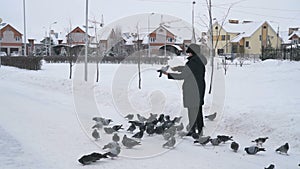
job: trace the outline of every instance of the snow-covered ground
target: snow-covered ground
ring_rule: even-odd
[[[186,125],[187,120],[186,111],[182,106],[181,89],[181,82],[169,80],[165,77],[159,78],[156,69],[162,67],[158,65],[142,65],[142,89],[138,90],[137,65],[130,65],[102,64],[100,68],[100,83],[94,83],[94,65],[90,65],[90,82],[83,82],[82,65],[76,65],[76,69],[73,74],[73,80],[68,80],[69,68],[67,64],[44,64],[41,71],[33,71],[23,70],[11,67],[1,66],[0,73],[0,168],[7,169],[37,169],[100,168],[139,169],[137,168],[152,169],[157,168],[234,169],[241,168],[246,169],[263,168],[275,163],[275,168],[288,169],[298,168],[300,157],[300,116],[299,112],[300,108],[300,62],[267,60],[263,62],[251,63],[242,67],[236,66],[230,66],[226,76],[223,76],[223,69],[218,69],[215,74],[213,94],[206,96],[206,102],[204,106],[204,114],[209,114],[217,111],[219,116],[213,121],[205,121],[205,128],[204,135],[215,137],[220,134],[232,135],[235,141],[241,145],[237,153],[232,152],[228,143],[215,147],[209,144],[205,146],[194,145],[192,138],[177,139],[176,147],[172,150],[161,148],[164,141],[161,135],[145,136],[141,139],[142,145],[131,149],[122,148],[120,156],[114,160],[108,159],[102,160],[87,166],[82,166],[77,160],[84,154],[88,154],[92,152],[104,152],[101,147],[111,141],[111,136],[101,131],[99,140],[95,142],[91,135],[93,124],[92,117],[101,116],[113,119],[113,124],[123,124],[126,129],[129,125],[123,117],[129,113],[139,113],[147,117],[151,113],[164,113],[173,116],[183,116],[183,121]],[[249,155],[244,152],[243,148],[254,144],[250,141],[261,136],[268,136],[269,138],[264,145],[266,152],[261,152],[256,155]],[[289,155],[281,155],[275,152],[275,149],[287,142],[290,146]],[[169,61],[171,66],[182,64],[182,60],[178,59]],[[210,66],[207,65],[207,87],[209,83]],[[121,131],[120,136],[133,134]]]

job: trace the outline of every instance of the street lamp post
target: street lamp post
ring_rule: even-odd
[[[55,22],[51,23],[49,27],[49,56],[51,56],[51,27],[53,24],[57,24],[56,20]]]
[[[154,15],[154,13],[150,13],[152,14],[148,15],[148,57],[150,57],[151,56],[150,51],[151,51],[150,44],[150,16],[153,15]]]
[[[196,2],[194,0],[192,3],[192,32],[193,30],[192,35],[192,43],[196,43],[195,31],[194,26],[194,6]]]

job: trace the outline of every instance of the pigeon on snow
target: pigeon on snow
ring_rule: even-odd
[[[224,143],[230,140],[232,141],[234,140],[232,140],[233,136],[219,135],[216,137],[218,138]]]
[[[82,164],[85,165],[91,164],[92,162],[96,162],[96,161],[101,159],[102,158],[108,158],[106,154],[104,154],[94,152],[92,153],[87,155],[83,155],[80,159],[77,160]]]
[[[145,130],[140,130],[140,131],[133,135],[132,137],[140,139],[143,137],[144,131]]]
[[[98,131],[96,130],[98,129],[94,129],[92,133],[93,139],[94,137],[96,141],[97,140],[100,138],[100,135]]]
[[[247,153],[248,154],[253,155],[261,151],[266,151],[265,148],[261,148],[257,146],[249,146],[251,147],[247,147],[244,149]]]
[[[100,117],[93,117],[93,120],[97,122],[101,122],[104,126],[106,126],[110,124],[111,121],[112,123],[112,120],[111,119],[107,119]]]
[[[213,138],[215,139],[210,139],[211,144],[214,146],[218,146],[222,141],[218,138]]]
[[[119,144],[115,142],[111,142],[109,143],[102,148],[104,149],[108,149],[108,152],[104,154],[111,157],[112,158],[116,157],[120,154],[121,150],[121,148]]]
[[[114,129],[117,133],[118,130],[123,129],[122,126],[124,125],[115,125],[111,128]]]
[[[274,169],[275,167],[275,165],[274,164],[270,164],[269,167],[263,169]]]
[[[214,113],[209,115],[203,116],[206,118],[212,121],[216,118],[217,112]]]
[[[106,134],[111,134],[116,131],[111,127],[105,127],[103,128]]]
[[[124,117],[125,118],[129,120],[132,120],[134,116],[134,114],[129,114]]]
[[[132,133],[136,128],[136,126],[132,123],[127,130],[128,131]]]
[[[289,149],[289,145],[290,144],[286,143],[285,144],[276,149],[275,151],[281,153],[287,154],[287,153]]]
[[[238,143],[233,141],[231,144],[231,146],[230,146],[233,151],[236,152],[237,152],[237,151],[239,148],[239,144]]]
[[[112,137],[112,140],[115,142],[119,142],[120,140],[120,138],[116,132]]]
[[[267,137],[260,137],[256,139],[251,142],[256,142],[257,146],[261,146],[262,148],[262,144],[269,138]]]
[[[206,145],[210,140],[210,136],[205,136],[207,137],[200,137],[197,139],[195,139],[194,143],[198,143],[202,145]]]
[[[159,71],[159,77],[161,77],[163,72],[167,72],[167,70],[168,70],[170,66],[168,64],[167,66],[160,68],[162,69],[157,70],[158,73]]]
[[[176,140],[174,136],[172,136],[165,144],[164,143],[162,147],[167,148],[173,148],[176,143]]]
[[[99,130],[103,127],[103,124],[100,122],[96,122],[96,123],[93,127],[92,125],[92,129],[96,129],[95,128]]]
[[[141,143],[133,139],[129,138],[125,135],[124,135],[122,140],[122,144],[126,147],[130,149],[131,148],[137,145],[140,145]]]

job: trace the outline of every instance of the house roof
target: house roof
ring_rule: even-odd
[[[244,22],[236,24],[237,23],[232,23],[226,22],[223,26],[223,28],[226,32],[231,33],[235,33],[239,34],[235,37],[231,39],[231,42],[238,42],[243,38],[247,37],[251,37],[264,23],[267,23],[274,32],[276,32],[273,28],[270,22],[266,21],[259,22],[255,21],[251,21],[247,22]]]
[[[8,28],[12,29],[12,30],[21,36],[24,34],[21,33],[12,26],[9,24],[5,24],[2,26],[0,26],[0,31],[1,33],[5,31],[3,30],[6,30]]]
[[[289,37],[288,35],[288,40],[292,40],[292,38],[296,38],[294,37],[299,38],[300,38],[300,31],[294,31]]]

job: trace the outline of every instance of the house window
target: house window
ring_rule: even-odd
[[[221,35],[221,40],[224,41],[225,41],[226,36],[225,35]]]
[[[227,40],[230,40],[230,35],[227,35]]]
[[[20,41],[20,37],[16,36],[15,39],[16,41]]]
[[[173,40],[173,38],[167,38],[167,42],[172,42]]]
[[[155,42],[155,38],[154,37],[150,37],[150,42]]]
[[[249,47],[249,41],[246,41],[246,42],[245,46],[248,47]]]
[[[299,40],[297,39],[293,39],[292,42],[292,44],[299,44]]]
[[[259,35],[259,40],[262,41],[262,35]]]

